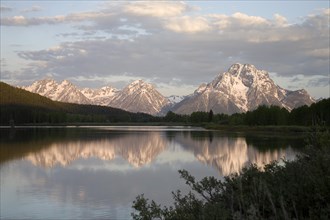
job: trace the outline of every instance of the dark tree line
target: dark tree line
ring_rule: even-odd
[[[209,112],[194,112],[190,115],[179,115],[174,113],[170,111],[163,119],[164,121],[169,122],[203,123],[208,123],[210,122],[218,124],[227,125],[247,125],[251,126],[278,125],[299,125],[303,126],[322,125],[330,126],[330,99],[325,99],[309,106],[304,106],[294,109],[290,112],[284,108],[276,106],[259,106],[255,111],[249,111],[245,113],[236,113],[231,115],[221,114],[214,114],[212,110]]]
[[[126,112],[121,110],[117,112],[115,109],[113,112],[111,108],[96,106],[95,107],[91,106],[87,107],[81,106],[79,108],[72,110],[55,110],[37,107],[26,106],[18,105],[0,105],[0,125],[9,125],[12,121],[15,125],[28,124],[55,124],[78,123],[99,123],[134,122],[149,122],[153,117],[149,115],[141,113],[134,113]],[[105,109],[103,113],[103,108]]]

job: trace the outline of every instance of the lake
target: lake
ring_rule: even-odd
[[[167,205],[172,201],[171,192],[179,189],[186,193],[188,189],[178,173],[178,169],[186,169],[198,179],[211,175],[221,178],[226,175],[239,171],[250,163],[255,163],[260,166],[282,158],[293,159],[304,145],[304,135],[284,135],[233,133],[228,133],[217,131],[208,131],[201,128],[187,127],[167,127],[163,126],[153,127],[144,126],[140,127],[108,127],[68,127],[18,128],[14,130],[1,128],[1,153],[0,157],[1,179],[1,193],[0,214],[2,219],[131,219],[132,203],[136,196],[143,193],[147,198],[153,199],[157,202]]]

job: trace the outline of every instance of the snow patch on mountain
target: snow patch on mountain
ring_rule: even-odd
[[[110,86],[106,86],[99,89],[95,89],[85,88],[81,90],[82,94],[84,94],[92,103],[96,105],[100,105],[107,106],[111,101],[117,94],[120,91]]]
[[[187,96],[170,95],[172,96],[167,97],[167,98],[171,104],[175,104],[180,102]]]

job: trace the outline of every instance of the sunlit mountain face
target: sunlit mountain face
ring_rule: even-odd
[[[292,159],[296,153],[293,149],[284,143],[275,139],[265,140],[273,147],[266,149],[259,149],[258,146],[253,144],[253,139],[242,136],[229,136],[219,135],[219,133],[210,131],[165,131],[161,130],[157,131],[118,131],[94,130],[90,132],[68,136],[64,141],[54,137],[48,140],[28,141],[17,145],[23,145],[27,152],[22,152],[21,158],[30,162],[36,166],[47,168],[57,166],[70,167],[74,161],[81,160],[95,159],[103,161],[113,161],[112,166],[119,159],[126,161],[126,164],[116,164],[120,166],[130,167],[130,169],[139,169],[145,166],[151,166],[159,163],[168,164],[190,162],[194,160],[206,165],[215,168],[220,175],[228,175],[232,173],[239,172],[248,164],[255,163],[260,167],[275,160],[279,160],[282,158]],[[6,155],[10,155],[10,150],[4,143],[2,151]],[[22,146],[16,148],[21,149]]]

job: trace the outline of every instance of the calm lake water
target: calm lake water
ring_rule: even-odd
[[[293,159],[304,144],[304,136],[249,135],[242,133],[225,133],[217,131],[207,131],[199,128],[179,127],[77,127],[53,128],[19,128],[14,131],[9,129],[1,129],[1,153],[0,157],[1,179],[0,219],[131,219],[132,202],[137,195],[144,193],[146,197],[166,205],[172,203],[171,192],[179,189],[186,193],[188,189],[180,178],[177,170],[186,169],[198,179],[211,175],[221,178],[234,172],[238,172],[245,166],[251,163],[262,165],[282,158]]]

